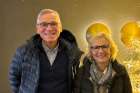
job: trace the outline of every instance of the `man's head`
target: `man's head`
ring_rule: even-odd
[[[43,11],[42,9],[38,15],[37,20],[37,27],[36,25],[37,29],[37,32],[46,43],[56,43],[60,35],[60,33],[62,30],[62,26],[60,18],[58,12],[55,11],[50,9],[43,9]]]

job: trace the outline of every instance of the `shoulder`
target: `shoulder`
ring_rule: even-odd
[[[120,64],[117,60],[115,60],[112,62],[112,66],[115,71],[118,75],[123,75],[127,74],[127,71],[124,65]]]
[[[89,65],[88,66],[92,64],[91,60],[86,56],[85,56],[83,60],[83,65],[85,66]]]
[[[77,60],[79,60],[82,54],[83,54],[83,50],[82,52],[79,47],[76,45],[70,42],[63,38],[60,39],[60,44],[64,49],[64,50],[68,55],[69,56]]]
[[[85,70],[89,71],[90,65],[92,64],[88,57],[86,56],[84,56],[84,57],[80,62],[79,68]]]
[[[79,49],[75,36],[72,34],[73,33],[68,30],[64,29],[61,33],[59,39],[62,45],[64,46],[69,50],[74,51],[78,51],[76,50],[80,51],[80,49]]]
[[[16,54],[24,55],[26,53],[32,51],[30,50],[34,50],[34,46],[35,46],[32,39],[29,39],[24,42],[24,43],[17,47],[16,52]]]
[[[25,42],[21,45],[18,47],[17,46],[17,51],[24,52],[29,49],[31,48],[31,42],[30,44],[27,40],[27,42]]]

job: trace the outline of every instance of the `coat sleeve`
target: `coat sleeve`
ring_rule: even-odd
[[[74,80],[74,93],[80,93],[81,89],[80,91],[81,87],[81,85],[80,87],[82,78],[83,72],[83,66],[79,68],[77,72],[76,76]]]
[[[20,85],[21,79],[21,67],[22,69],[21,63],[23,62],[24,52],[23,53],[24,50],[20,48],[17,48],[16,52],[12,59],[12,61],[9,68],[9,79],[12,90],[13,93],[18,93]]]
[[[124,80],[125,81],[124,84],[125,90],[124,88],[124,93],[132,93],[132,87],[130,79],[127,71],[126,72]]]

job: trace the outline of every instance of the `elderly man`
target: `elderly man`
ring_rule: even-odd
[[[76,40],[72,34],[65,34],[69,36],[65,36],[63,32],[62,30],[62,26],[61,21],[59,15],[56,11],[49,9],[44,9],[42,10],[41,10],[39,14],[38,14],[36,27],[37,29],[37,34],[35,35],[23,45],[21,47],[17,48],[15,55],[10,66],[9,77],[10,82],[12,89],[14,93],[72,93],[72,83],[76,72],[76,68],[79,64],[79,60],[82,53],[77,46]],[[75,39],[73,40],[69,40],[67,39],[71,39],[71,37]],[[61,37],[62,32],[63,34]]]

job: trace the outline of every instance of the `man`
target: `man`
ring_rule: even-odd
[[[67,32],[63,33],[62,28],[62,26],[59,15],[56,11],[49,9],[42,9],[37,18],[37,24],[36,26],[37,30],[37,34],[35,35],[23,45],[17,49],[17,50],[10,66],[10,68],[9,77],[11,86],[14,93],[72,93],[72,83],[76,72],[76,68],[79,64],[79,60],[82,53],[77,46],[74,36],[73,37],[70,33],[65,35],[70,35],[72,36],[65,36],[64,34],[69,32]],[[75,40],[68,40],[70,39],[74,39]],[[70,37],[68,38],[65,37]]]

